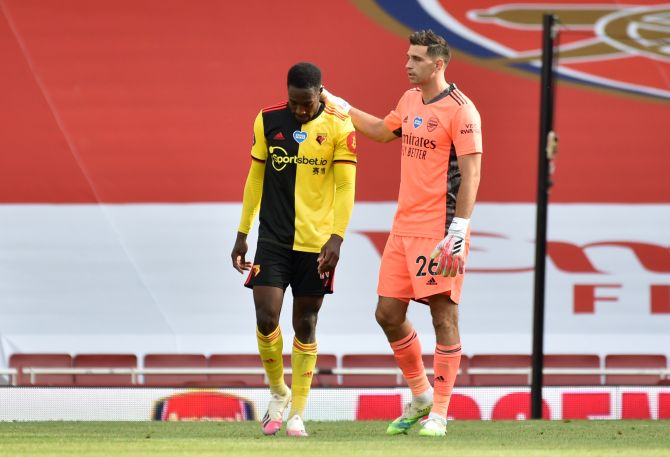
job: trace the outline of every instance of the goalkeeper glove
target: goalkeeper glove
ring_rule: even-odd
[[[451,277],[464,273],[465,255],[465,239],[469,223],[469,219],[454,217],[449,227],[447,235],[435,248],[431,255],[431,259],[437,259],[437,274]]]
[[[321,89],[321,100],[329,105],[334,106],[344,113],[348,114],[352,106],[345,100],[330,93],[326,88],[322,86]]]

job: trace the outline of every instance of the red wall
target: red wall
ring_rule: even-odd
[[[307,60],[321,65],[327,86],[362,108],[380,116],[386,114],[408,86],[403,69],[407,40],[383,28],[347,1],[310,0],[229,2],[209,0],[65,0],[4,0],[0,28],[0,203],[158,202],[240,201],[249,160],[253,118],[260,108],[285,99],[285,73],[296,61]],[[624,96],[574,85],[559,85],[555,127],[562,138],[551,202],[669,202],[670,136],[668,103]],[[474,100],[483,116],[485,155],[480,201],[529,202],[535,199],[539,90],[536,78],[492,69],[457,52],[446,75]],[[357,200],[395,200],[399,173],[398,144],[378,145],[361,138]]]

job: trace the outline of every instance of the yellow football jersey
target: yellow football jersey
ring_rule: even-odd
[[[357,164],[355,131],[350,117],[329,106],[322,105],[313,119],[301,125],[290,111],[286,102],[263,109],[257,116],[254,125],[254,142],[251,153],[253,159],[266,162],[259,218],[259,242],[270,242],[303,252],[318,252],[333,232],[333,206],[335,191],[333,164],[340,162]]]

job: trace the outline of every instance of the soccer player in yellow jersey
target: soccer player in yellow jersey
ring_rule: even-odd
[[[372,139],[383,142],[401,138],[401,178],[397,210],[389,237],[383,253],[379,276],[376,319],[384,331],[413,396],[403,414],[388,426],[387,434],[407,433],[408,429],[426,415],[419,433],[424,436],[445,436],[447,410],[460,362],[461,348],[458,324],[458,308],[469,246],[469,222],[474,206],[479,183],[482,148],[481,123],[480,116],[472,101],[452,83],[445,81],[445,70],[450,59],[449,47],[443,38],[429,30],[412,33],[409,38],[410,43],[405,66],[409,80],[415,87],[404,93],[393,110],[383,120],[353,107],[342,99],[323,90],[324,98],[349,113],[357,130]],[[406,316],[409,302],[413,299],[429,304],[436,337],[434,357],[434,390],[429,383],[421,358],[422,351],[416,332]]]
[[[231,255],[234,268],[240,272],[249,271],[245,286],[253,289],[257,328],[256,332],[259,351],[270,385],[271,399],[262,423],[262,430],[266,435],[276,434],[282,425],[284,410],[291,401],[287,432],[290,436],[306,436],[303,417],[317,356],[316,327],[317,317],[324,295],[333,293],[335,268],[339,260],[340,248],[353,206],[355,189],[356,141],[354,128],[349,116],[320,101],[321,75],[319,68],[310,63],[299,63],[290,68],[287,78],[288,101],[264,108],[256,117],[250,169],[244,190],[242,213],[236,241]],[[279,321],[285,290],[290,284],[293,296],[293,326],[295,334],[291,358],[292,384],[290,391],[285,383],[282,358],[283,342]],[[259,237],[253,264],[245,259],[248,248],[246,239],[259,208]]]

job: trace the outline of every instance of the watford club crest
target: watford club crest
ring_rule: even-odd
[[[365,6],[364,0],[356,0],[359,7],[370,16],[398,33],[429,28],[445,37],[453,48],[482,60],[486,65],[517,69],[540,74],[542,16],[550,12],[558,17],[558,74],[562,79],[582,83],[589,87],[599,87],[661,99],[670,100],[670,92],[667,87],[670,74],[670,4],[657,1],[637,1],[632,4],[609,1],[578,2],[567,0],[563,2],[529,1],[520,2],[481,0],[450,2],[443,0],[373,0],[375,7]]]

